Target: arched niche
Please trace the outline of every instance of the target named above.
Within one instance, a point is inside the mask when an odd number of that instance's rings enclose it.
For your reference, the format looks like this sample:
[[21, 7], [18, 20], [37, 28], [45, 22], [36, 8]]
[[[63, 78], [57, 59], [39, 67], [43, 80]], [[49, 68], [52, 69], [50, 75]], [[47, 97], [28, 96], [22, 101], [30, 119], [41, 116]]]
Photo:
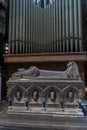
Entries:
[[59, 102], [60, 94], [60, 90], [57, 86], [53, 85], [49, 85], [48, 87], [44, 89], [43, 94], [45, 98], [47, 103], [55, 103]]
[[61, 97], [64, 101], [65, 102], [72, 102], [80, 100], [79, 99], [79, 93], [80, 93], [79, 89], [74, 86], [70, 85], [66, 87], [61, 91]]
[[24, 94], [26, 89], [21, 85], [16, 85], [12, 86], [9, 90], [7, 96], [8, 94], [8, 99], [9, 97], [12, 102], [15, 101], [13, 102], [20, 101], [24, 98]]
[[25, 95], [26, 99], [27, 98], [29, 102], [35, 102], [40, 101], [42, 96], [41, 97], [42, 89], [39, 85], [32, 85], [26, 90]]

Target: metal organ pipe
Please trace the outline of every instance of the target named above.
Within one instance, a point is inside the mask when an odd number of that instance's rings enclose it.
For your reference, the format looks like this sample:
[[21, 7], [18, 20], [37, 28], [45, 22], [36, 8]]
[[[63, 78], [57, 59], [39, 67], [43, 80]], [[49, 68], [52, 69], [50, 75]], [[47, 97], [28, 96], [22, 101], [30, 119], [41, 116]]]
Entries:
[[18, 25], [19, 21], [19, 0], [16, 0], [16, 40], [17, 38], [15, 49], [16, 52], [14, 53], [18, 53], [18, 42], [19, 36], [18, 38], [19, 34], [19, 23]]
[[66, 38], [68, 38], [68, 34], [69, 26], [68, 28], [69, 22], [68, 17], [69, 17], [68, 13], [69, 15], [68, 9], [69, 5], [68, 7], [68, 0], [65, 0], [65, 14], [66, 20], [65, 18], [66, 22], [65, 20], [66, 26], [65, 24], [66, 28], [65, 36], [66, 40], [66, 50], [68, 53], [69, 49], [69, 39]]
[[[51, 30], [50, 30], [50, 34], [51, 34], [52, 38], [50, 39], [50, 36], [49, 36], [49, 47], [51, 45], [51, 52], [53, 52], [53, 26], [54, 26], [54, 14], [53, 14], [53, 6], [52, 7], [50, 6], [50, 20], [51, 22], [50, 22]], [[51, 19], [51, 14], [52, 14], [52, 19]], [[50, 40], [51, 40], [51, 41]], [[51, 44], [50, 43], [51, 43]]]
[[12, 6], [11, 10], [12, 14], [11, 15], [11, 27], [10, 25], [11, 29], [11, 36], [10, 34], [11, 38], [10, 36], [12, 43], [11, 42], [10, 46], [12, 49], [10, 51], [13, 55], [14, 51], [14, 41], [13, 43], [14, 39], [14, 35], [15, 31], [14, 29], [14, 25], [13, 25], [15, 21], [14, 19], [15, 7], [16, 6], [13, 6], [15, 3], [11, 3]]
[[12, 18], [12, 0], [9, 1], [10, 5], [8, 6], [10, 6], [9, 11], [9, 31], [8, 42], [9, 42], [8, 46], [9, 48], [8, 53], [11, 53], [11, 42], [10, 44], [11, 38], [11, 36], [12, 32], [11, 34], [12, 26], [11, 28]]
[[55, 3], [53, 3], [53, 12], [54, 16], [53, 21], [53, 52], [55, 52], [55, 43], [56, 45], [55, 40], [56, 40], [55, 37], [55, 20], [56, 22], [55, 12], [56, 8], [55, 7]]
[[[19, 15], [20, 13], [19, 20], [20, 21], [19, 24], [20, 28], [19, 26], [20, 30], [19, 28], [20, 31], [19, 32], [20, 34], [19, 39], [23, 40], [22, 39], [22, 14], [23, 16], [22, 11], [22, 6], [20, 6], [19, 10], [20, 8], [20, 12]], [[22, 51], [22, 41], [20, 41], [19, 44], [19, 52], [21, 55]], [[22, 5], [22, 0], [20, 0], [20, 5]]]
[[63, 44], [63, 48], [62, 46], [63, 50], [62, 48], [63, 52], [65, 52], [65, 38], [64, 40], [65, 36], [65, 21], [64, 14], [65, 16], [64, 12], [65, 4], [64, 6], [65, 2], [64, 4], [65, 0], [62, 0], [62, 34]]
[[[47, 25], [47, 32], [48, 36], [47, 34], [48, 37], [47, 44], [48, 42], [47, 46], [49, 49], [51, 53], [52, 51], [52, 24], [53, 14], [51, 9], [50, 11], [51, 6], [49, 6], [47, 10], [47, 22], [48, 20]], [[51, 42], [50, 46], [49, 47], [50, 40]], [[46, 46], [45, 49], [46, 51]], [[51, 38], [50, 39], [50, 37], [51, 37]]]
[[58, 28], [59, 23], [58, 25], [59, 22], [58, 17], [58, 1], [55, 1], [55, 4], [56, 8], [55, 6], [56, 10], [56, 15], [55, 13], [56, 19], [56, 28], [55, 26], [56, 30], [56, 50], [58, 53], [58, 47], [59, 49], [58, 45], [58, 41], [59, 39], [58, 35], [59, 31], [58, 33], [59, 28], [58, 30], [59, 26]]
[[28, 11], [29, 11], [28, 14], [28, 26], [29, 24], [28, 31], [28, 53], [30, 53], [30, 26], [31, 28], [30, 19], [30, 2], [32, 1], [29, 0]]
[[61, 2], [60, 4], [61, 0], [59, 0], [59, 52], [61, 52], [61, 12], [60, 14], [61, 10], [60, 11], [61, 8]]
[[81, 31], [82, 33], [82, 29], [81, 26], [82, 28], [81, 21], [81, 0], [78, 0], [78, 29], [79, 35], [78, 33], [79, 41], [79, 51], [82, 51], [82, 34]]
[[74, 33], [75, 45], [75, 50], [77, 53], [77, 42], [78, 44], [77, 39], [78, 36], [77, 35], [78, 32], [77, 31], [78, 27], [77, 29], [78, 25], [77, 20], [78, 15], [77, 17], [77, 0], [74, 0]]
[[53, 0], [53, 2], [51, 1], [53, 3], [48, 2], [45, 0], [42, 1], [44, 2], [38, 1], [37, 5], [35, 2], [37, 1], [29, 0], [9, 0], [10, 4], [9, 13], [9, 32], [8, 41], [9, 53], [15, 54], [22, 53], [33, 53], [48, 52], [52, 53], [57, 52], [71, 52], [76, 51], [74, 52], [82, 51], [82, 38], [81, 19], [81, 0]]
[[25, 16], [25, 30], [26, 28], [25, 35], [25, 39], [26, 43], [25, 48], [25, 53], [27, 53], [27, 47], [28, 49], [27, 43], [28, 31], [28, 0], [26, 0], [25, 3], [25, 13], [26, 11]]
[[69, 6], [70, 4], [69, 10], [70, 8], [70, 35], [69, 33], [70, 37], [70, 51], [73, 52], [73, 17], [72, 13], [73, 15], [72, 10], [73, 12], [72, 4], [73, 6], [72, 0], [68, 0], [70, 1]]

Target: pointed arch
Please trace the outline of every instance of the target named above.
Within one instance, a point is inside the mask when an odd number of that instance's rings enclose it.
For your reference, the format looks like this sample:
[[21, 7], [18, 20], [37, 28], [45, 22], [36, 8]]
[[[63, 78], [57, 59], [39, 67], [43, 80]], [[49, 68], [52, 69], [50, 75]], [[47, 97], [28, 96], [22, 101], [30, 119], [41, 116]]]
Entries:
[[70, 85], [66, 87], [60, 92], [63, 94], [63, 95], [69, 91], [73, 91], [74, 92], [78, 95], [79, 93], [79, 89], [74, 86]]
[[27, 98], [30, 94], [31, 95], [32, 92], [36, 90], [36, 91], [41, 92], [43, 91], [41, 87], [38, 85], [31, 85], [27, 90], [26, 88], [25, 95]]
[[74, 86], [70, 85], [66, 87], [61, 91], [61, 97], [64, 101], [65, 102], [69, 101], [67, 99], [67, 95], [68, 97], [69, 92], [73, 92], [71, 93], [75, 96], [73, 96], [73, 101], [74, 101], [79, 98], [79, 89]]
[[54, 85], [50, 85], [46, 88], [45, 88], [43, 92], [44, 96], [47, 96], [48, 95], [50, 91], [54, 91], [54, 92], [59, 94], [61, 90], [59, 90], [61, 89]]
[[23, 93], [24, 93], [26, 89], [21, 85], [16, 85], [12, 86], [9, 90], [9, 94], [10, 92], [9, 96], [15, 95], [13, 94], [18, 90], [19, 90]]

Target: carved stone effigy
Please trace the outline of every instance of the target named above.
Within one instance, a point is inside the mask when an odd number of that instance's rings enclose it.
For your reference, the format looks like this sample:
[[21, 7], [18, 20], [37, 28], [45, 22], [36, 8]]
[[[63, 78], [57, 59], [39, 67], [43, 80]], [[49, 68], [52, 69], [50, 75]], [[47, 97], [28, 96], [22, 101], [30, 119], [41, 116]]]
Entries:
[[12, 75], [7, 82], [7, 86], [8, 88], [7, 93], [9, 102], [8, 111], [6, 112], [13, 114], [17, 113], [26, 114], [26, 113], [31, 115], [32, 114], [45, 114], [49, 116], [50, 114], [58, 116], [73, 116], [79, 117], [84, 115], [81, 109], [80, 110], [80, 105], [79, 105], [83, 98], [83, 86], [84, 84], [80, 78], [77, 64], [76, 63], [72, 61], [67, 64], [67, 69], [64, 71], [57, 71], [39, 70], [37, 67], [33, 66], [26, 70], [23, 68], [18, 69], [18, 71], [13, 74]]

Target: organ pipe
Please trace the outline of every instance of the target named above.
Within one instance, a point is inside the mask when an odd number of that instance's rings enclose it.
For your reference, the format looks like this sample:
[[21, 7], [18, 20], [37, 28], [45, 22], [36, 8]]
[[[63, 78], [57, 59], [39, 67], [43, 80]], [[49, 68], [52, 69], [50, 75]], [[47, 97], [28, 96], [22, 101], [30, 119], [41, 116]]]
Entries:
[[[68, 13], [69, 15], [68, 9], [69, 5], [68, 7], [68, 0], [66, 0], [65, 3], [65, 17], [66, 17], [65, 21], [66, 25], [64, 26], [66, 26], [66, 30], [65, 34], [66, 38], [68, 38], [68, 34], [69, 26], [68, 27], [69, 23], [69, 22], [68, 18], [69, 16]], [[69, 47], [69, 39], [66, 39], [66, 50], [68, 53]]]
[[81, 0], [78, 0], [78, 29], [79, 33], [78, 37], [80, 38], [79, 43], [79, 50], [82, 51], [82, 38], [81, 40], [82, 37], [82, 32], [81, 34], [82, 30], [81, 26], [82, 28], [81, 21]]
[[56, 30], [56, 41], [57, 39], [56, 44], [56, 48], [58, 53], [58, 47], [59, 49], [58, 44], [58, 38], [59, 40], [58, 33], [58, 29], [59, 31], [58, 27], [59, 29], [58, 24], [59, 26], [58, 22], [59, 24], [58, 17], [58, 7], [57, 9], [58, 5], [58, 1], [54, 1], [57, 2], [55, 4], [56, 8], [55, 6], [56, 10], [56, 15], [55, 13], [56, 21], [56, 28], [55, 26]]
[[25, 9], [26, 14], [25, 12], [25, 30], [26, 28], [25, 35], [26, 47], [25, 53], [27, 53], [27, 48], [28, 48], [27, 44], [28, 34], [28, 16], [27, 18], [28, 14], [28, 3], [27, 5], [28, 1], [29, 0], [26, 0], [25, 3], [26, 7], [25, 5], [26, 8]]
[[47, 3], [46, 4], [46, 0], [43, 0], [43, 5], [41, 1], [41, 0], [36, 4], [35, 1], [31, 0], [10, 0], [9, 3], [9, 34], [8, 39], [9, 53], [16, 54], [21, 53], [19, 54], [26, 53], [38, 53], [42, 52], [44, 53], [48, 52], [52, 53], [57, 52], [74, 52], [72, 51], [78, 52], [82, 51], [82, 38], [81, 19], [81, 0], [53, 0], [53, 2], [51, 4], [50, 1]]
[[[49, 23], [48, 24], [49, 24], [49, 28], [50, 30], [49, 29], [50, 33], [48, 32], [49, 33], [49, 46], [50, 46], [50, 41], [51, 41], [51, 52], [53, 52], [53, 19], [55, 18], [53, 17], [53, 6], [50, 6], [50, 8], [49, 8]], [[50, 39], [51, 36], [51, 39]], [[50, 24], [49, 23], [50, 23]]]
[[19, 33], [18, 35], [19, 31], [19, 25], [18, 27], [19, 19], [19, 8], [18, 4], [19, 6], [19, 1], [16, 0], [16, 4], [15, 2], [16, 6], [16, 13], [15, 11], [16, 15], [15, 14], [16, 18], [16, 24], [15, 22], [16, 26], [16, 39], [17, 39], [15, 47], [16, 52], [14, 53], [18, 53], [18, 40], [19, 38], [18, 37]]
[[61, 52], [61, 47], [62, 49], [61, 42], [62, 44], [61, 39], [61, 15], [62, 17], [61, 12], [61, 0], [59, 0], [59, 38], [60, 42], [59, 40], [60, 48], [59, 47], [60, 50], [59, 51]]
[[[12, 9], [13, 7], [11, 18], [12, 16], [12, 22], [11, 26], [12, 28], [11, 33], [11, 37], [12, 41], [14, 40], [14, 31], [15, 33], [14, 27], [14, 23], [15, 25], [14, 20], [15, 20], [14, 17], [15, 10], [15, 6], [13, 6], [15, 1], [12, 3]], [[14, 53], [14, 42], [12, 42], [12, 45], [11, 44], [12, 48], [11, 52]]]
[[12, 26], [11, 28], [12, 18], [12, 0], [10, 0], [9, 3], [10, 3], [9, 6], [10, 6], [9, 11], [9, 31], [8, 42], [9, 42], [8, 46], [9, 48], [8, 53], [11, 53], [11, 45], [10, 41], [12, 41], [11, 36], [12, 32], [11, 34]]
[[52, 41], [50, 46], [49, 47], [50, 38], [51, 36], [51, 42], [52, 40], [52, 21], [50, 17], [51, 15], [53, 20], [53, 13], [51, 9], [50, 10], [51, 6], [49, 6], [47, 10], [47, 22], [48, 20], [47, 25], [47, 32], [48, 36], [47, 34], [48, 38], [47, 42], [48, 44], [48, 48], [50, 48], [50, 52], [52, 52]]
[[[19, 20], [19, 24], [20, 22], [19, 27], [19, 31], [20, 35], [19, 33], [19, 39], [23, 40], [21, 39], [22, 35], [22, 6], [19, 6], [19, 16], [20, 14]], [[19, 41], [19, 46], [20, 46], [19, 51], [20, 55], [22, 52], [22, 43], [23, 42]], [[22, 0], [20, 0], [20, 4], [18, 5], [22, 5]]]
[[53, 6], [50, 8], [53, 8], [53, 19], [52, 20], [53, 24], [52, 22], [53, 26], [53, 52], [56, 51], [56, 43], [55, 41], [54, 43], [54, 38], [56, 42], [56, 35], [55, 36], [56, 27], [55, 29], [56, 23], [56, 16], [55, 18], [56, 11], [56, 7], [55, 2], [53, 2]]
[[[65, 15], [64, 12], [64, 7], [65, 9], [64, 1], [66, 0], [62, 0], [62, 38], [64, 39], [64, 38], [65, 36], [65, 22], [64, 15]], [[65, 50], [65, 40], [64, 40], [63, 40], [63, 53]]]
[[27, 46], [28, 46], [27, 50], [28, 48], [28, 53], [30, 53], [30, 44], [29, 45], [28, 43], [30, 43], [30, 4], [30, 0], [28, 2], [28, 37]]
[[[73, 3], [72, 2], [74, 1], [70, 0], [70, 1], [69, 5], [70, 4], [69, 10], [70, 8], [70, 37], [73, 37], [73, 12], [72, 14], [73, 8], [72, 7]], [[73, 38], [70, 38], [70, 49], [72, 53], [73, 51]]]
[[77, 29], [78, 29], [77, 26], [78, 28], [77, 17], [77, 0], [74, 0], [74, 31], [75, 43], [75, 50], [77, 53], [77, 44], [78, 42], [76, 38], [77, 36], [77, 32], [78, 34]]

